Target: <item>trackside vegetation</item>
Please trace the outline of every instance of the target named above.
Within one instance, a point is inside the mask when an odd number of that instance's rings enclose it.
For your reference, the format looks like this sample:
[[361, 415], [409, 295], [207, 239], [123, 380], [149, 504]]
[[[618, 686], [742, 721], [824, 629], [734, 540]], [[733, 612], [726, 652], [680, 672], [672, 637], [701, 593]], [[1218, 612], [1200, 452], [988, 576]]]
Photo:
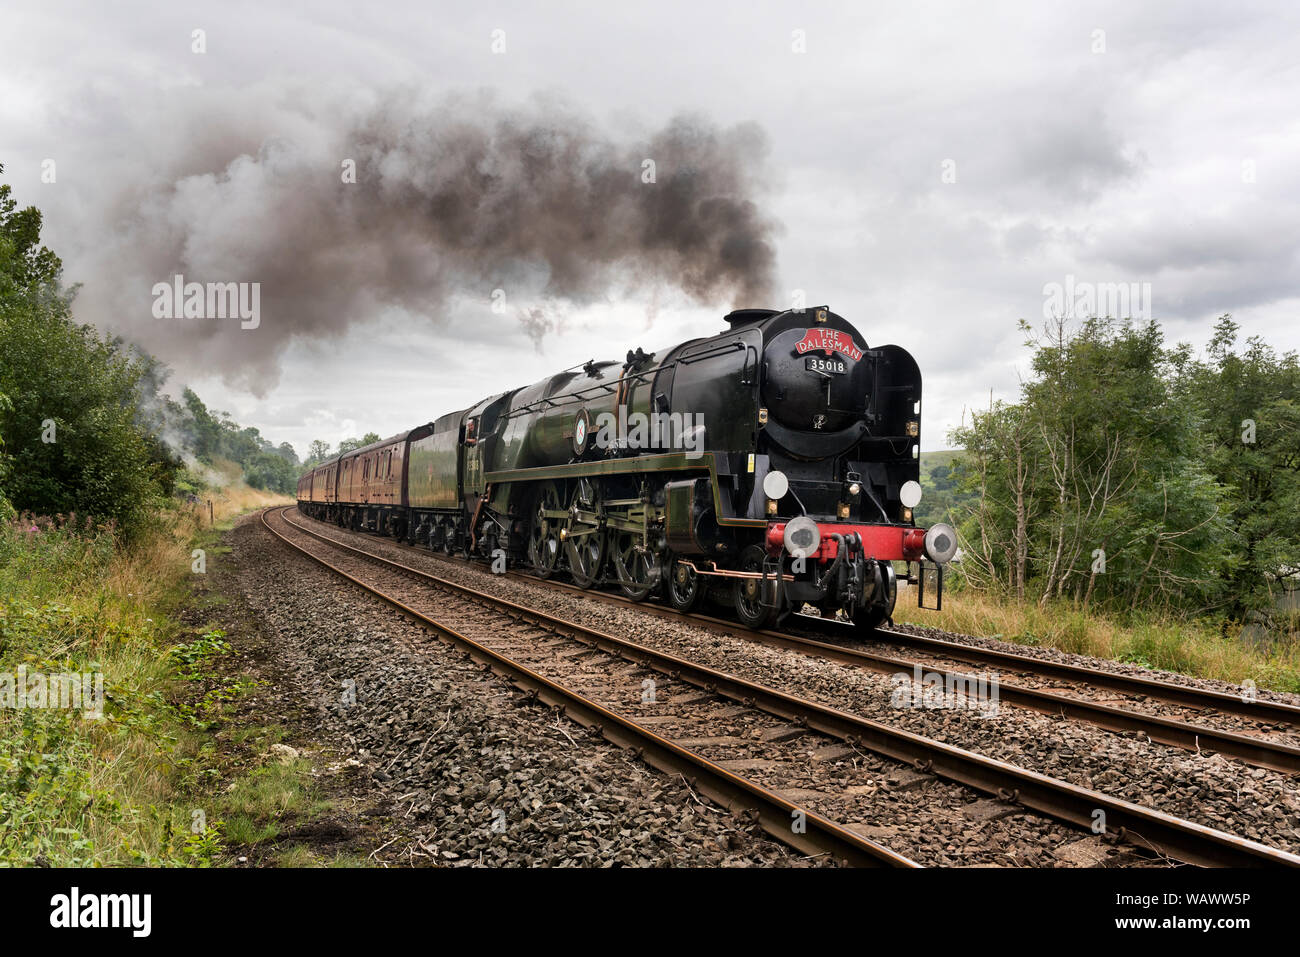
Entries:
[[[280, 735], [276, 727], [232, 727], [232, 711], [256, 683], [231, 664], [220, 596], [209, 593], [205, 568], [221, 558], [220, 532], [240, 512], [289, 500], [300, 464], [290, 445], [274, 448], [257, 433], [208, 408], [188, 389], [178, 402], [160, 392], [167, 371], [152, 358], [73, 319], [75, 290], [63, 287], [59, 257], [40, 244], [41, 215], [35, 208], [18, 209], [7, 185], [0, 185], [0, 865], [132, 865], [199, 866], [229, 862], [231, 841], [243, 847], [274, 838], [286, 813], [306, 814], [315, 809], [306, 768], [273, 760], [264, 749]], [[294, 861], [310, 861], [297, 847]]]
[[[200, 528], [196, 515], [180, 512], [140, 533], [125, 547], [112, 524], [78, 516], [38, 517], [25, 513], [0, 528], [0, 675], [91, 675], [102, 683], [102, 701], [84, 700], [74, 709], [38, 699], [29, 683], [25, 700], [10, 700], [0, 710], [0, 865], [208, 865], [219, 851], [224, 823], [212, 793], [230, 769], [214, 738], [229, 705], [250, 689], [244, 677], [214, 672], [210, 666], [230, 650], [218, 622], [205, 620], [198, 629], [181, 623], [180, 614], [196, 602], [190, 586], [193, 545], [206, 547], [213, 562], [218, 559], [216, 531]], [[226, 516], [250, 503], [219, 499]], [[279, 500], [262, 493], [247, 493], [267, 503]]]
[[1188, 344], [1167, 345], [1159, 323], [1098, 319], [1051, 323], [1039, 334], [1024, 323], [1030, 370], [1017, 399], [974, 412], [950, 438], [962, 451], [937, 455], [926, 467], [936, 498], [921, 515], [926, 521], [946, 520], [957, 526], [963, 552], [941, 617], [899, 609], [898, 615], [965, 633], [998, 637], [1235, 682], [1248, 678], [1263, 686], [1300, 692], [1300, 361], [1294, 353], [1279, 354], [1258, 336], [1240, 342], [1239, 326], [1225, 314], [1200, 355]]

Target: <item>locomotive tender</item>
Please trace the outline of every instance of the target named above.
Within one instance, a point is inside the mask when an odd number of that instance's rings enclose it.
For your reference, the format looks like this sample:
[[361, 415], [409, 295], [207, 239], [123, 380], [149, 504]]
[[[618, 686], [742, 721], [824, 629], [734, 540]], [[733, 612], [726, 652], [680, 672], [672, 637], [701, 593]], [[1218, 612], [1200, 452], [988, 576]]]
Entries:
[[911, 511], [918, 501], [921, 377], [912, 355], [894, 344], [871, 348], [844, 318], [822, 307], [798, 310], [743, 309], [727, 315], [728, 330], [655, 353], [629, 352], [625, 362], [589, 362], [526, 387], [504, 392], [391, 438], [335, 457], [298, 480], [299, 508], [312, 517], [446, 551], [525, 566], [544, 579], [565, 571], [580, 588], [611, 582], [636, 601], [660, 592], [680, 611], [694, 610], [710, 592], [734, 605], [737, 617], [750, 627], [763, 628], [806, 603], [870, 630], [891, 616], [897, 594], [896, 562], [907, 562], [906, 581], [921, 585], [933, 578], [941, 602], [942, 570], [958, 549], [951, 527], [916, 528]]

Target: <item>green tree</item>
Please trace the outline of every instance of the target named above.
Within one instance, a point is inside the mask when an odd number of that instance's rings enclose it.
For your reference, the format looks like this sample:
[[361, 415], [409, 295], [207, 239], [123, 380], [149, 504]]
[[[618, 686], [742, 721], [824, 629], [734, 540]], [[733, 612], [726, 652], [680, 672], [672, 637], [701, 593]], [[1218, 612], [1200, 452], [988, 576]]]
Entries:
[[163, 493], [173, 469], [163, 464], [164, 457], [138, 421], [136, 402], [140, 368], [116, 343], [101, 339], [91, 328], [78, 325], [39, 302], [11, 303], [0, 317], [0, 389], [11, 399], [0, 415], [0, 429], [10, 461], [4, 479], [4, 493], [15, 507], [45, 513], [75, 511], [113, 518], [130, 529]]
[[244, 466], [245, 480], [250, 486], [286, 494], [290, 494], [296, 490], [299, 469], [296, 460], [292, 462], [276, 452], [259, 452]]
[[72, 290], [62, 289], [59, 258], [39, 243], [41, 215], [34, 207], [19, 210], [8, 185], [0, 185], [0, 393], [8, 398], [0, 407], [0, 435], [4, 439], [6, 461], [0, 491], [16, 508], [48, 513], [77, 511], [115, 519], [129, 532], [163, 493], [175, 468], [171, 459], [160, 451], [142, 424], [138, 400], [149, 369], [119, 342], [71, 320]]
[[[12, 300], [22, 300], [45, 293], [56, 296], [62, 268], [61, 260], [47, 248], [39, 244], [42, 215], [36, 207], [18, 208], [8, 184], [0, 183], [0, 312]], [[0, 175], [5, 167], [0, 163]]]
[[362, 438], [345, 439], [339, 442], [338, 454], [344, 454], [380, 441], [381, 437], [376, 433], [372, 432], [368, 432]]
[[[5, 452], [5, 445], [2, 431], [0, 431], [0, 522], [7, 522], [12, 518], [14, 511], [3, 492], [6, 485], [6, 479], [10, 466], [9, 456]], [[11, 409], [11, 404], [8, 398], [0, 392], [0, 423], [2, 423], [4, 414]]]
[[963, 491], [974, 496], [961, 522], [969, 581], [1045, 602], [1066, 597], [1085, 605], [1097, 601], [1117, 607], [1154, 603], [1189, 610], [1209, 610], [1222, 600], [1224, 566], [1231, 560], [1227, 491], [1204, 462], [1200, 409], [1182, 396], [1191, 354], [1186, 347], [1166, 348], [1158, 324], [1093, 318], [1075, 327], [1060, 322], [1030, 339], [1032, 376], [1023, 384], [1019, 403], [997, 403], [952, 436], [966, 449], [957, 466]]
[[1219, 319], [1204, 362], [1188, 363], [1181, 383], [1186, 403], [1196, 408], [1202, 421], [1207, 466], [1216, 481], [1230, 491], [1227, 507], [1227, 524], [1232, 536], [1232, 559], [1224, 564], [1224, 607], [1230, 616], [1241, 621], [1250, 613], [1269, 609], [1300, 572], [1300, 403], [1300, 362], [1295, 353], [1278, 354], [1257, 336], [1247, 340], [1242, 351], [1237, 346], [1239, 327], [1228, 314]]
[[308, 456], [305, 462], [303, 463], [305, 467], [313, 467], [331, 457], [331, 447], [328, 442], [318, 439], [311, 442], [309, 446]]
[[[291, 444], [272, 445], [256, 428], [242, 427], [226, 413], [210, 411], [194, 391], [186, 388], [178, 402], [161, 392], [169, 372], [158, 360], [73, 321], [71, 304], [75, 291], [62, 288], [60, 259], [40, 244], [41, 214], [36, 208], [18, 209], [8, 185], [0, 185], [0, 493], [20, 508], [49, 513], [76, 511], [117, 519], [129, 531], [151, 507], [172, 494], [185, 463], [213, 465], [224, 459], [243, 468], [250, 486], [292, 492], [300, 463]], [[203, 480], [187, 475], [186, 488], [195, 489]]]

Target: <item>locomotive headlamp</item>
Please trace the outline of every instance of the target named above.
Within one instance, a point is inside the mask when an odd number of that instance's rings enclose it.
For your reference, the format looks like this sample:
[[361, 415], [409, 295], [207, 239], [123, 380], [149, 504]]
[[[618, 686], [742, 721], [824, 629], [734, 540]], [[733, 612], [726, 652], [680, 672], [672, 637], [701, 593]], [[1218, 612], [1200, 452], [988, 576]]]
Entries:
[[778, 500], [769, 498], [767, 501], [766, 506], [767, 514], [772, 515], [776, 515], [778, 511]]
[[816, 552], [820, 544], [821, 534], [816, 522], [806, 516], [800, 516], [787, 523], [784, 530], [784, 544], [787, 551], [793, 558], [806, 558]]
[[901, 520], [904, 522], [911, 522], [913, 519], [913, 509], [908, 507], [903, 507], [901, 510]]
[[922, 489], [919, 483], [910, 479], [901, 486], [899, 494], [899, 499], [904, 506], [910, 509], [915, 507], [921, 501], [922, 495]]
[[857, 497], [861, 491], [861, 486], [859, 482], [854, 482], [849, 485], [848, 490], [850, 497]]
[[924, 550], [927, 557], [932, 561], [938, 564], [945, 564], [951, 561], [957, 552], [957, 537], [953, 527], [944, 523], [938, 523], [930, 528], [925, 534], [924, 543]]
[[905, 432], [910, 437], [917, 437], [919, 434], [919, 422], [915, 420], [909, 420], [906, 424]]
[[837, 517], [842, 520], [848, 519], [850, 515], [850, 505], [844, 501], [837, 504]]
[[763, 491], [769, 499], [779, 500], [787, 494], [789, 487], [789, 482], [787, 476], [779, 470], [772, 470], [767, 473], [762, 482]]

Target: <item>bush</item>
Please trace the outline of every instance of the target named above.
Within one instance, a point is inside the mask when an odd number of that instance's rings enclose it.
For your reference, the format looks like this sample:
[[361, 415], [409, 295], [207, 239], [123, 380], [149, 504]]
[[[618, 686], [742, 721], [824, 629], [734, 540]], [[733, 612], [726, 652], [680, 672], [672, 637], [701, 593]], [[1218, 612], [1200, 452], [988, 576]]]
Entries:
[[[33, 207], [18, 209], [7, 185], [0, 184], [0, 500], [44, 514], [79, 512], [112, 518], [130, 535], [154, 503], [169, 492], [172, 478], [180, 464], [142, 421], [141, 399], [156, 388], [156, 362], [131, 354], [123, 345], [71, 320], [71, 303], [76, 291], [62, 288], [60, 259], [39, 243], [41, 213]], [[0, 519], [8, 514], [8, 506], [0, 507]]]
[[78, 512], [110, 517], [129, 534], [164, 493], [163, 479], [171, 474], [137, 420], [137, 388], [141, 373], [140, 364], [94, 332], [51, 310], [29, 302], [12, 307], [0, 320], [0, 391], [9, 397], [7, 408], [0, 408], [0, 435], [4, 436], [7, 462], [1, 491], [15, 506], [45, 514]]

